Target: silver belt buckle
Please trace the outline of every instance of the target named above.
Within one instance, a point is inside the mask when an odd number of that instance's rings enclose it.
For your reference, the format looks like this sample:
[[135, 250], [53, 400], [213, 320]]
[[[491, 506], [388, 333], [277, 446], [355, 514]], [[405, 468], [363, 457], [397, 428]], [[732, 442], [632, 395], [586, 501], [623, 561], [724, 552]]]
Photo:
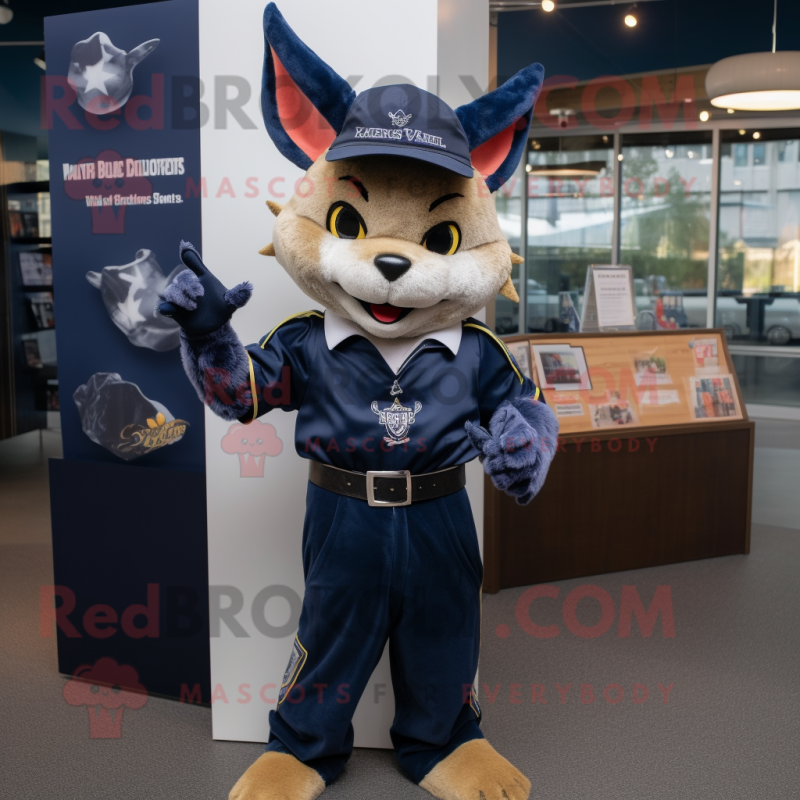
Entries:
[[[410, 471], [406, 470], [392, 470], [388, 471], [366, 471], [366, 481], [367, 501], [369, 506], [389, 507], [406, 506], [410, 505], [412, 501], [412, 480]], [[397, 502], [376, 500], [374, 494], [374, 482], [376, 477], [387, 478], [405, 478], [406, 484], [406, 500]]]

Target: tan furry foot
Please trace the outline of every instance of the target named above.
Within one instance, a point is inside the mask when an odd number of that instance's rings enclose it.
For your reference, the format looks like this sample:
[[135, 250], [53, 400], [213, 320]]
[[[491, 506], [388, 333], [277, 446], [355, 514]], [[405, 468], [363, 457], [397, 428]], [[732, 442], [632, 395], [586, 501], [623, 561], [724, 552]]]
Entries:
[[307, 766], [291, 755], [271, 751], [263, 754], [246, 771], [232, 789], [229, 795], [229, 800], [314, 800], [325, 790], [325, 785], [319, 774], [313, 769]]
[[531, 786], [530, 782], [521, 772], [502, 756], [483, 738], [466, 742], [433, 768], [419, 785], [441, 800], [527, 800]]

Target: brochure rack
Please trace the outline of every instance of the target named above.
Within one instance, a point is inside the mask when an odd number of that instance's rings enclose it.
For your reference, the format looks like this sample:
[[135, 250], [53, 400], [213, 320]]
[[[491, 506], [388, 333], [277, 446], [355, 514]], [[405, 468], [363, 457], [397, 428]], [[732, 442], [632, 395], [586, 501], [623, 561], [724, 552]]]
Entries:
[[748, 418], [723, 330], [682, 329], [671, 331], [557, 334], [509, 337], [504, 340], [515, 356], [530, 347], [527, 367], [549, 406], [557, 413], [561, 427], [557, 454], [542, 492], [525, 508], [494, 488], [487, 478], [484, 527], [485, 591], [491, 594], [503, 588], [724, 555], [749, 553], [754, 425]]
[[56, 356], [49, 185], [48, 180], [10, 184], [0, 187], [0, 230], [5, 241], [0, 247], [0, 307], [6, 325], [0, 333], [0, 366], [3, 377], [0, 381], [0, 439], [56, 425], [56, 421], [47, 412], [59, 410]]

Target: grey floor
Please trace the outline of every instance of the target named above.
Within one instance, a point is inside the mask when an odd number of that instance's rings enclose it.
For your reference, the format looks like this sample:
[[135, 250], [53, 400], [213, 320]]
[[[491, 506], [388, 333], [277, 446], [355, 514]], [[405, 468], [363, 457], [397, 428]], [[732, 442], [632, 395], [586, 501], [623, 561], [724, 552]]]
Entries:
[[[595, 800], [800, 798], [800, 600], [797, 575], [800, 570], [800, 425], [758, 422], [752, 554], [559, 583], [561, 599], [575, 586], [590, 582], [608, 591], [618, 608], [623, 585], [633, 585], [647, 605], [658, 585], [671, 587], [676, 635], [665, 638], [659, 622], [650, 637], [643, 637], [634, 624], [631, 638], [618, 637], [616, 622], [604, 636], [590, 640], [570, 633], [561, 619], [561, 601], [539, 601], [534, 616], [540, 625], [560, 624], [561, 634], [548, 640], [530, 637], [516, 623], [515, 608], [523, 588], [484, 598], [481, 688], [485, 732], [494, 745], [532, 779], [535, 798], [591, 798]], [[126, 712], [121, 739], [90, 739], [86, 708], [69, 706], [62, 697], [63, 679], [57, 674], [55, 640], [39, 637], [39, 586], [52, 583], [46, 457], [60, 455], [58, 434], [45, 432], [0, 443], [0, 797], [4, 800], [100, 800], [113, 799], [223, 800], [240, 773], [261, 751], [261, 746], [211, 741], [210, 710], [151, 697], [143, 709]], [[327, 790], [325, 797], [361, 799], [430, 797], [398, 775], [390, 752], [357, 750], [342, 779]], [[620, 702], [609, 703], [603, 695], [608, 685], [619, 684], [623, 693]], [[580, 604], [578, 621], [590, 626], [599, 620], [586, 609]], [[646, 702], [633, 703], [633, 683], [646, 687]], [[540, 684], [546, 704], [531, 702], [531, 684]], [[666, 703], [660, 687], [672, 686]]]

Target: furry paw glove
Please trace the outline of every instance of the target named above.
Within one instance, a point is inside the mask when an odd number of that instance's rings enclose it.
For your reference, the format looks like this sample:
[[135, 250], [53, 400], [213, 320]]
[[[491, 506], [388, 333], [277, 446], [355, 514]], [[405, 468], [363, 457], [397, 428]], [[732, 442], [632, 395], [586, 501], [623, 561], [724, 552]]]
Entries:
[[166, 290], [158, 309], [161, 314], [174, 319], [188, 337], [203, 337], [220, 330], [230, 319], [235, 310], [245, 305], [252, 294], [252, 285], [248, 282], [241, 283], [229, 290], [204, 265], [197, 250], [189, 243], [182, 241], [180, 245], [180, 259], [187, 269], [178, 274]]
[[173, 318], [181, 327], [181, 356], [185, 370], [200, 398], [219, 416], [227, 420], [236, 420], [252, 412], [252, 406], [249, 400], [249, 365], [247, 353], [229, 323], [234, 311], [246, 304], [252, 293], [252, 285], [248, 282], [241, 283], [229, 290], [204, 265], [197, 250], [189, 243], [182, 241], [180, 245], [180, 259], [187, 268], [178, 274], [166, 289], [158, 309], [162, 315]]
[[247, 353], [229, 322], [220, 329], [204, 336], [190, 337], [181, 331], [181, 356], [184, 368], [200, 399], [217, 415], [226, 420], [234, 421], [252, 414], [253, 408], [250, 396], [249, 363]]
[[497, 488], [516, 498], [519, 504], [524, 505], [530, 502], [541, 489], [557, 448], [559, 424], [554, 412], [544, 403], [526, 396], [500, 406], [493, 415], [489, 423], [489, 431], [468, 421], [465, 426], [468, 435], [478, 451], [485, 470]]

